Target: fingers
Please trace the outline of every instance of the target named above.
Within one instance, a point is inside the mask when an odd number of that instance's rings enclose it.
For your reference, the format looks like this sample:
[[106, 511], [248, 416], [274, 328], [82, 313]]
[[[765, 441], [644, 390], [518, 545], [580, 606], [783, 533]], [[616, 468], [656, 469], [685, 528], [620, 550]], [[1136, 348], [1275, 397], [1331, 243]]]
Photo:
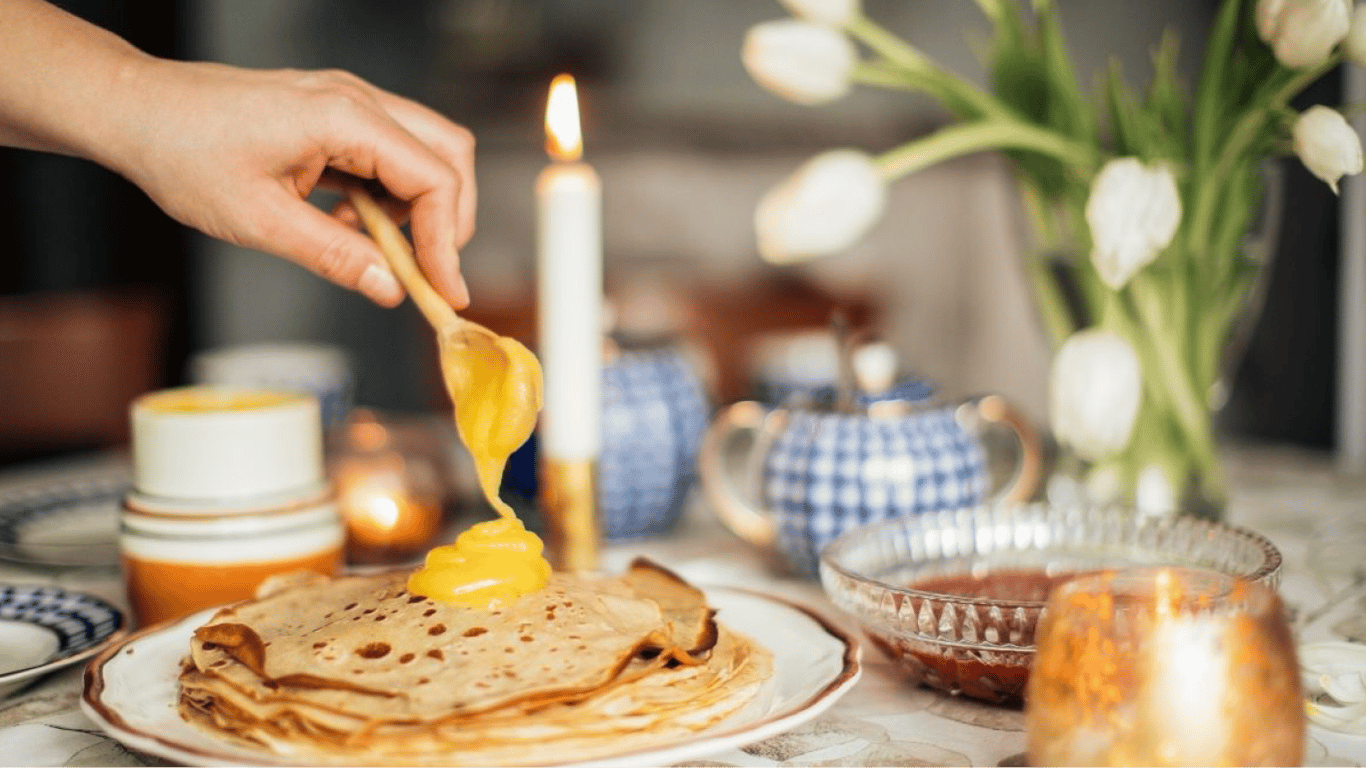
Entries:
[[456, 246], [463, 247], [474, 234], [477, 206], [477, 189], [474, 163], [475, 137], [469, 130], [447, 119], [438, 113], [420, 104], [380, 90], [377, 94], [378, 100], [393, 118], [452, 167], [461, 180], [457, 209]]
[[374, 241], [295, 196], [282, 186], [269, 194], [258, 212], [262, 243], [252, 245], [297, 262], [324, 278], [361, 293], [382, 306], [395, 307], [403, 301], [405, 292], [385, 263], [382, 255]]
[[[427, 145], [397, 123], [372, 114], [369, 119], [357, 122], [353, 131], [334, 138], [328, 150], [332, 166], [357, 176], [378, 179], [392, 196], [409, 203], [414, 246], [419, 264], [435, 289], [455, 307], [462, 308], [469, 303], [468, 290], [459, 271], [458, 247], [461, 227], [458, 218], [466, 178]], [[472, 172], [471, 154], [466, 161], [467, 173]], [[465, 228], [473, 228], [471, 220]]]

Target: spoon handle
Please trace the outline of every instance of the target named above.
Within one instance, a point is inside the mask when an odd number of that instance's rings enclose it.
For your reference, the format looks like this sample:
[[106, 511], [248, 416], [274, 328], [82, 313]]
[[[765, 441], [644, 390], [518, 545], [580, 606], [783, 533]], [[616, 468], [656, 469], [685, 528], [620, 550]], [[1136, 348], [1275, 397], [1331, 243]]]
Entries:
[[418, 266], [411, 248], [398, 226], [380, 207], [366, 190], [351, 186], [347, 191], [349, 199], [357, 211], [366, 229], [376, 242], [393, 272], [412, 298], [420, 311], [437, 331], [448, 330], [463, 322], [450, 305], [438, 294], [425, 277]]

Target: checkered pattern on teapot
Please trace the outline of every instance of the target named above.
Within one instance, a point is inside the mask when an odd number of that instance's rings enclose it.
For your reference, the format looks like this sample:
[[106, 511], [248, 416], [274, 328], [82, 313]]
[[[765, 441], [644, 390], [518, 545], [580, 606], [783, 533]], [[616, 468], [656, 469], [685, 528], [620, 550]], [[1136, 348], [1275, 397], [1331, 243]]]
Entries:
[[696, 454], [709, 418], [709, 406], [700, 381], [686, 358], [675, 349], [624, 353], [604, 367], [604, 391], [603, 452], [599, 462], [599, 517], [604, 540], [617, 541], [652, 537], [668, 532], [676, 522], [695, 477]]
[[790, 412], [790, 421], [776, 439], [765, 465], [763, 494], [777, 523], [777, 545], [790, 567], [801, 574], [815, 574], [820, 550], [846, 529], [887, 518], [969, 506], [983, 501], [988, 487], [985, 459], [980, 443], [956, 421], [953, 407], [945, 407], [888, 418], [798, 410]]

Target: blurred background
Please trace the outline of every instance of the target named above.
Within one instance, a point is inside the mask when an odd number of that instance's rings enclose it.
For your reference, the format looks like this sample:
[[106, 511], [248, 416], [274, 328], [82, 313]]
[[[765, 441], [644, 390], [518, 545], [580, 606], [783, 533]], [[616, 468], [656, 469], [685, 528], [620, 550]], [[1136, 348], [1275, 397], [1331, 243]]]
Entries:
[[[739, 61], [740, 44], [750, 24], [784, 15], [775, 0], [138, 0], [65, 0], [59, 4], [159, 55], [261, 67], [339, 67], [429, 105], [474, 130], [478, 138], [479, 230], [461, 261], [474, 297], [470, 315], [501, 332], [534, 341], [534, 177], [544, 164], [542, 121], [547, 85], [562, 70], [579, 78], [587, 158], [604, 178], [606, 284], [618, 331], [639, 335], [676, 334], [702, 351], [715, 402], [745, 397], [766, 365], [819, 371], [829, 360], [791, 340], [824, 325], [834, 307], [893, 344], [907, 372], [926, 377], [948, 396], [1000, 392], [1043, 424], [1048, 355], [1019, 267], [1025, 236], [1008, 170], [995, 155], [980, 155], [937, 166], [892, 186], [888, 211], [870, 237], [846, 254], [797, 268], [768, 267], [756, 255], [751, 215], [759, 196], [814, 152], [844, 144], [878, 152], [935, 127], [944, 117], [928, 99], [860, 91], [833, 107], [809, 109], [785, 103], [750, 81]], [[411, 306], [385, 311], [286, 262], [185, 232], [125, 181], [80, 160], [0, 149], [0, 223], [7, 238], [0, 270], [0, 464], [121, 443], [126, 438], [127, 402], [139, 392], [185, 382], [196, 354], [256, 342], [309, 342], [340, 348], [354, 372], [355, 403], [397, 414], [447, 408], [427, 327]], [[1231, 395], [1221, 417], [1228, 436], [1324, 448], [1333, 445], [1338, 247], [1336, 198], [1296, 162], [1284, 163], [1287, 189], [1263, 311], [1249, 324], [1246, 350], [1231, 366]], [[1149, 48], [1168, 24], [1182, 35], [1182, 69], [1193, 79], [1215, 0], [1064, 0], [1060, 3], [1079, 71], [1088, 82], [1113, 53], [1136, 83], [1147, 79]], [[868, 13], [950, 67], [980, 82], [976, 43], [984, 48], [988, 29], [973, 3], [962, 0], [863, 0]], [[1336, 99], [1340, 78], [1331, 74], [1308, 99]]]

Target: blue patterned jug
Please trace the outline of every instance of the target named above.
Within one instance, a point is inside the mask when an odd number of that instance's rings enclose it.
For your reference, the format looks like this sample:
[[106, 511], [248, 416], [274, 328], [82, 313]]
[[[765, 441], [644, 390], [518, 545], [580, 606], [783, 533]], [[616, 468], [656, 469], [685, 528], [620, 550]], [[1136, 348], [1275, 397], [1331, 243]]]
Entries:
[[711, 412], [704, 388], [690, 361], [679, 348], [661, 347], [651, 349], [622, 351], [607, 359], [603, 375], [603, 447], [598, 466], [599, 523], [603, 540], [610, 542], [657, 537], [669, 532], [676, 523], [696, 475], [696, 455]]
[[[809, 404], [776, 408], [753, 401], [738, 402], [720, 412], [705, 436], [699, 459], [702, 486], [712, 511], [738, 536], [762, 547], [775, 547], [789, 568], [800, 575], [815, 575], [820, 549], [846, 530], [885, 518], [975, 506], [989, 496], [987, 461], [976, 430], [986, 422], [1003, 422], [1014, 430], [1022, 447], [1014, 479], [999, 494], [1016, 501], [1032, 497], [1040, 478], [1041, 456], [1037, 437], [1027, 421], [996, 395], [948, 405], [935, 404], [930, 387], [912, 380], [879, 395], [862, 397], [855, 412], [837, 412], [831, 405]], [[751, 433], [754, 441], [745, 452], [731, 450], [739, 433]], [[744, 480], [737, 483], [735, 467]]]

